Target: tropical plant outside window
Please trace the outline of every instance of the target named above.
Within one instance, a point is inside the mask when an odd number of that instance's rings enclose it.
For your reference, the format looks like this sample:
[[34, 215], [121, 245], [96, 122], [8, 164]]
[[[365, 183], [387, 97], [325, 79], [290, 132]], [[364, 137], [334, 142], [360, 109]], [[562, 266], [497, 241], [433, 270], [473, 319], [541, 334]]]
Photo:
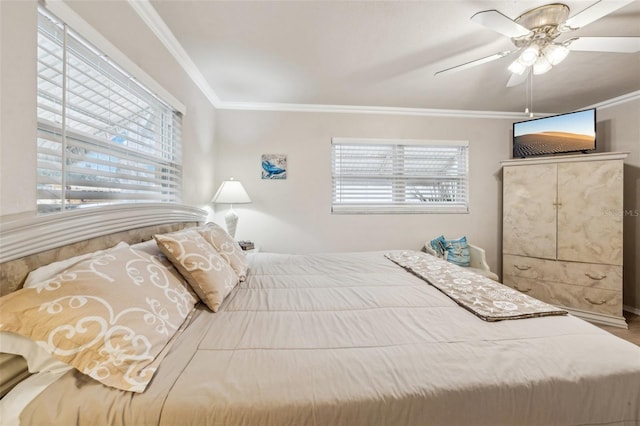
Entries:
[[332, 212], [338, 213], [468, 213], [468, 143], [464, 141], [437, 141], [334, 138], [332, 142]]
[[61, 21], [43, 8], [39, 8], [38, 27], [38, 81], [37, 196], [38, 212], [44, 213], [105, 204], [136, 202], [179, 202], [181, 198], [182, 161], [181, 156], [181, 115], [156, 96]]

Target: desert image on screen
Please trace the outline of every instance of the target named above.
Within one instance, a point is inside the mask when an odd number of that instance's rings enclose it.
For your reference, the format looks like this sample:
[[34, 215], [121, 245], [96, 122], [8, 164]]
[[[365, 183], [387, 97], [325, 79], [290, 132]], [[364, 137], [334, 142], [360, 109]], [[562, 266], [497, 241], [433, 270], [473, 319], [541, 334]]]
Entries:
[[577, 113], [546, 118], [519, 123], [514, 127], [514, 138], [513, 157], [524, 157], [547, 154], [576, 151], [587, 151], [595, 148], [594, 118], [593, 111], [585, 111]]

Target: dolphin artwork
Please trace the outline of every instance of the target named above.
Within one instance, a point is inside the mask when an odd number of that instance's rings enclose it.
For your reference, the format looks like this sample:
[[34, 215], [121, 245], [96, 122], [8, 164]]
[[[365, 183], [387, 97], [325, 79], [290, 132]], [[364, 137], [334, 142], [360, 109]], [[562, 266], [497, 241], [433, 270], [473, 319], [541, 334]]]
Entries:
[[286, 178], [286, 168], [279, 167], [269, 160], [264, 158], [262, 161], [262, 167], [263, 171], [262, 175], [263, 179], [282, 179]]

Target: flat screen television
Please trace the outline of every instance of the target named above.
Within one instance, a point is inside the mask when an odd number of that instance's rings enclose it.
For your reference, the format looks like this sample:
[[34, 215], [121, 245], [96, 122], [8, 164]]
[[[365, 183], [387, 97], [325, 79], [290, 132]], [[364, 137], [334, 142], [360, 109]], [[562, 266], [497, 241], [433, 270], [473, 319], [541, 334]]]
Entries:
[[513, 157], [516, 158], [574, 152], [588, 152], [596, 149], [596, 109], [590, 109], [513, 123]]

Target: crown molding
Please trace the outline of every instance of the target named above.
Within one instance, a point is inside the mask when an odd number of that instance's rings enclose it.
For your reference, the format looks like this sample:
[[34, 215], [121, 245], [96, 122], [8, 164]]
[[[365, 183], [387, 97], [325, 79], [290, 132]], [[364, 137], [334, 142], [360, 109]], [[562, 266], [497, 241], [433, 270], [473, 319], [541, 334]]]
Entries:
[[[313, 112], [336, 113], [373, 114], [466, 118], [516, 119], [521, 119], [528, 116], [521, 112], [479, 111], [469, 110], [415, 108], [348, 105], [297, 104], [287, 103], [249, 102], [230, 102], [222, 101], [218, 96], [169, 28], [148, 0], [127, 0], [134, 10], [165, 46], [215, 108], [225, 110], [241, 110], [287, 112]], [[617, 105], [640, 98], [640, 90], [584, 108], [605, 108]], [[552, 115], [545, 113], [536, 113], [537, 116]]]
[[300, 104], [281, 103], [223, 102], [219, 109], [236, 110], [249, 110], [287, 112], [312, 112], [335, 113], [377, 114], [415, 116], [452, 117], [475, 118], [514, 119], [521, 119], [526, 115], [520, 112], [481, 111], [467, 110], [439, 109], [394, 107], [344, 105]]
[[129, 4], [169, 51], [190, 77], [196, 85], [215, 108], [221, 108], [222, 102], [180, 43], [166, 24], [148, 0], [129, 0]]
[[622, 104], [640, 99], [640, 90], [638, 91], [632, 92], [618, 97], [607, 100], [582, 108], [580, 109], [588, 109], [592, 108], [603, 109], [616, 106]]

